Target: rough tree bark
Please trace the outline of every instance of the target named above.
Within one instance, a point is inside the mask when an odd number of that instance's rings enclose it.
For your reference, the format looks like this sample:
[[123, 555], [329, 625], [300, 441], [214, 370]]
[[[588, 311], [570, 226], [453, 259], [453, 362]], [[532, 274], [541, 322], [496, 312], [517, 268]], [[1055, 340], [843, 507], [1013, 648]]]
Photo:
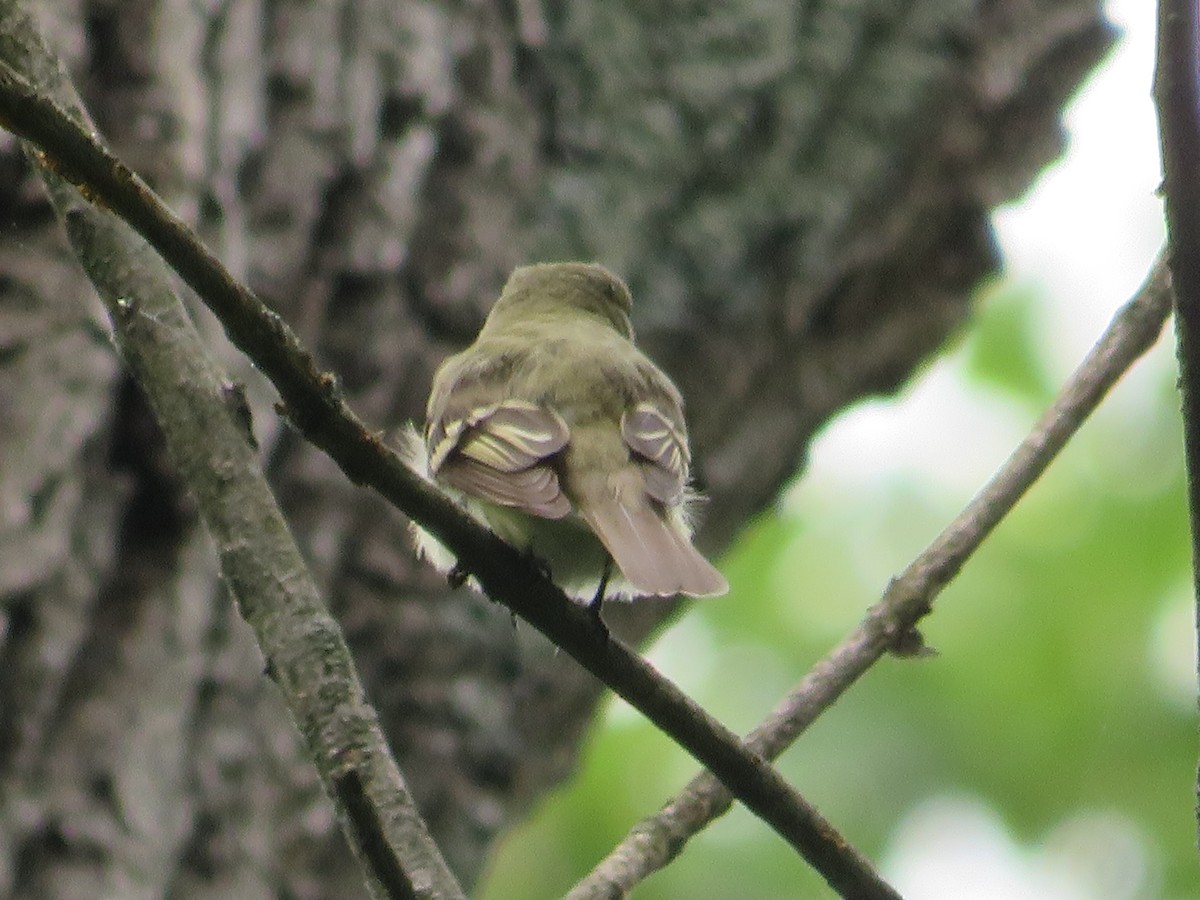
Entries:
[[[418, 415], [436, 361], [470, 339], [510, 267], [533, 259], [596, 258], [626, 276], [634, 292], [639, 337], [684, 390], [707, 505], [701, 543], [718, 551], [800, 466], [811, 433], [835, 411], [867, 393], [891, 391], [968, 316], [971, 287], [996, 268], [987, 209], [1021, 192], [1061, 147], [1060, 106], [1113, 39], [1095, 0], [816, 0], [791, 4], [602, 3], [231, 0], [214, 4], [61, 0], [32, 4], [110, 142], [338, 372], [356, 410], [383, 429]], [[122, 374], [87, 286], [15, 141], [0, 134], [0, 896], [349, 897], [357, 882], [327, 806], [246, 632], [223, 595], [205, 537], [175, 483], [139, 394]], [[249, 385], [265, 461], [295, 533], [345, 630], [403, 767], [452, 866], [471, 884], [494, 838], [570, 772], [599, 694], [596, 684], [480, 597], [454, 593], [410, 556], [403, 519], [351, 484], [271, 415], [270, 394], [243, 362], [224, 352]], [[647, 603], [624, 611], [616, 628], [636, 641], [662, 622], [669, 608]]]

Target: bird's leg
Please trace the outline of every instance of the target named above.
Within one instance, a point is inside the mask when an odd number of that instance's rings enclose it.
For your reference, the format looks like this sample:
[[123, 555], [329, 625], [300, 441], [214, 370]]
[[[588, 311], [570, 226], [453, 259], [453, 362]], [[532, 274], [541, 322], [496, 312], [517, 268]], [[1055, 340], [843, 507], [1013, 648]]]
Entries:
[[606, 551], [601, 577], [595, 593], [588, 605], [588, 609], [595, 621], [603, 630], [608, 631], [601, 617], [601, 611], [608, 585], [612, 573], [613, 559]]

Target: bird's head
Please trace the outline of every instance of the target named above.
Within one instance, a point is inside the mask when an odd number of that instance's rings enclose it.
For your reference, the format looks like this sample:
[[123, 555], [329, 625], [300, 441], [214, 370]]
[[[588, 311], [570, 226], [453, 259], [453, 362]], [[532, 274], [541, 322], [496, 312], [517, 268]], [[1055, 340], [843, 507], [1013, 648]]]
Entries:
[[601, 319], [625, 337], [632, 338], [633, 334], [630, 318], [632, 302], [629, 290], [619, 278], [598, 264], [574, 262], [537, 264], [516, 268], [510, 276], [499, 298], [488, 317], [488, 325], [494, 328], [513, 321], [527, 321], [537, 317], [551, 316], [555, 318], [581, 314]]

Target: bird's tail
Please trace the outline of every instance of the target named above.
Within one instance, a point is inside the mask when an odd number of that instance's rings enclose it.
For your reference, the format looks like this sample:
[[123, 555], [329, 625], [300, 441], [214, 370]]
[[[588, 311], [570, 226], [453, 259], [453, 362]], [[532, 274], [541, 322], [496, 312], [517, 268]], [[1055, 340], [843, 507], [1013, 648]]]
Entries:
[[577, 504], [578, 511], [609, 552], [629, 583], [637, 592], [648, 595], [669, 596], [681, 593], [693, 596], [709, 596], [723, 594], [729, 589], [726, 579], [692, 544], [682, 516], [664, 508], [646, 493], [641, 475], [633, 468], [607, 477], [596, 477], [585, 483]]

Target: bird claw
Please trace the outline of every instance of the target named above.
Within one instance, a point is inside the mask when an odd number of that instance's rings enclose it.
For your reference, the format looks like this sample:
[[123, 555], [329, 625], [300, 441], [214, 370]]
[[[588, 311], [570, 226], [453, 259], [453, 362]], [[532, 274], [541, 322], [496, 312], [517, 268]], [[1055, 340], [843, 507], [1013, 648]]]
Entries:
[[588, 613], [592, 626], [599, 635], [602, 641], [607, 642], [609, 638], [610, 634], [609, 628], [601, 616], [602, 604], [602, 597], [600, 598], [595, 598], [587, 604], [586, 609]]
[[523, 555], [529, 564], [534, 568], [548, 581], [553, 582], [553, 576], [550, 568], [547, 562], [535, 554], [532, 549], [527, 547], [522, 551]]

